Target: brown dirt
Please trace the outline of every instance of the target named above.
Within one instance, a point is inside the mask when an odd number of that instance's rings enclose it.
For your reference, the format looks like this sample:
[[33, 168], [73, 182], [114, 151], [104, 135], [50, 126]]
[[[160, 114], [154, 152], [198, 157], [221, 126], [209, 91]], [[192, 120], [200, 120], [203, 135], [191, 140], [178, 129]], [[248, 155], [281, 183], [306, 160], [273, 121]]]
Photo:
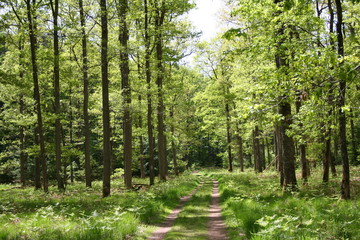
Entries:
[[221, 209], [219, 204], [220, 202], [220, 196], [218, 186], [218, 181], [214, 180], [213, 179], [214, 189], [213, 187], [212, 198], [211, 203], [209, 211], [209, 224], [208, 239], [213, 240], [224, 240], [228, 239], [226, 227], [221, 215]]
[[198, 190], [203, 184], [203, 182], [201, 182], [201, 184], [188, 195], [181, 198], [180, 201], [179, 205], [167, 216], [165, 220], [152, 234], [148, 239], [151, 240], [160, 240], [164, 239], [165, 235], [170, 231], [178, 215], [182, 209], [185, 203], [191, 199], [191, 198]]

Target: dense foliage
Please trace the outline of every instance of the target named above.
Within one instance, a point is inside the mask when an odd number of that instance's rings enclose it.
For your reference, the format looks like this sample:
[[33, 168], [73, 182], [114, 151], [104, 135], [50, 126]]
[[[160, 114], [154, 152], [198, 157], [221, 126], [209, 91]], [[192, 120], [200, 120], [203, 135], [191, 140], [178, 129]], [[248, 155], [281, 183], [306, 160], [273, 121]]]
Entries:
[[[190, 1], [164, 0], [123, 0], [35, 1], [5, 0], [1, 3], [0, 35], [0, 183], [21, 182], [23, 186], [30, 185], [47, 192], [56, 181], [59, 190], [65, 190], [70, 181], [85, 181], [87, 187], [92, 187], [91, 181], [103, 179], [103, 197], [110, 195], [110, 175], [124, 175], [125, 188], [132, 189], [132, 176], [149, 177], [151, 186], [157, 174], [162, 182], [172, 174], [177, 175], [192, 166], [208, 166], [227, 167], [230, 172], [237, 168], [254, 168], [257, 173], [276, 167], [280, 176], [280, 184], [284, 190], [296, 191], [299, 186], [295, 170], [300, 167], [302, 182], [306, 185], [315, 165], [322, 165], [322, 182], [328, 184], [331, 172], [334, 177], [340, 173], [335, 166], [342, 165], [341, 197], [348, 200], [351, 196], [351, 175], [348, 166], [360, 164], [359, 143], [360, 136], [359, 107], [360, 71], [359, 32], [360, 7], [358, 1], [324, 0], [275, 0], [227, 1], [228, 8], [222, 18], [231, 24], [224, 32], [209, 42], [199, 42], [198, 35], [185, 16], [196, 5]], [[195, 49], [194, 65], [183, 59]]]

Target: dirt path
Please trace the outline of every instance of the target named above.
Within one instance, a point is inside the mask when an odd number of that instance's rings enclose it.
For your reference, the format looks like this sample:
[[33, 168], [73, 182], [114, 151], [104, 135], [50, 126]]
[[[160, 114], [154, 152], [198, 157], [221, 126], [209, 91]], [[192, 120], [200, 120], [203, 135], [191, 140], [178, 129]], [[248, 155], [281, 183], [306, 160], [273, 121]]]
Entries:
[[226, 227], [221, 215], [221, 209], [219, 204], [220, 202], [220, 196], [218, 186], [218, 181], [214, 180], [213, 179], [214, 189], [213, 187], [212, 198], [211, 203], [209, 211], [209, 227], [208, 238], [212, 240], [224, 240], [228, 239]]
[[199, 189], [204, 183], [205, 182], [201, 182], [197, 188], [193, 190], [190, 194], [186, 196], [181, 198], [180, 201], [179, 205], [174, 209], [170, 215], [168, 215], [164, 222], [159, 226], [157, 230], [156, 229], [148, 239], [151, 240], [160, 240], [164, 239], [165, 235], [170, 231], [178, 215], [182, 209], [185, 203], [189, 201], [191, 198]]

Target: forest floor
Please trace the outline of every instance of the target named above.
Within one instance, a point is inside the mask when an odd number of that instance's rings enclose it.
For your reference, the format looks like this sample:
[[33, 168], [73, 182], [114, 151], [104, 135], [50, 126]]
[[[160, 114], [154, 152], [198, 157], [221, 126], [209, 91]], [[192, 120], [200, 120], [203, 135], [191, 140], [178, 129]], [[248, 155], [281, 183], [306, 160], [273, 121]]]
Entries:
[[218, 181], [205, 178], [197, 188], [189, 195], [181, 198], [180, 203], [178, 206], [152, 234], [148, 240], [179, 239], [199, 239], [224, 240], [228, 239], [227, 234], [226, 226], [221, 214], [220, 201], [220, 196], [218, 186]]
[[[213, 169], [202, 169], [200, 174], [185, 173], [177, 178], [170, 178], [167, 182], [157, 183], [149, 188], [143, 188], [138, 191], [125, 191], [122, 179], [115, 179], [112, 183], [112, 195], [106, 198], [101, 198], [101, 182], [94, 182], [91, 189], [85, 187], [83, 182], [77, 182], [68, 185], [66, 192], [60, 192], [52, 185], [48, 194], [36, 190], [31, 187], [22, 188], [17, 185], [0, 185], [0, 239], [45, 239], [49, 240], [74, 239], [94, 240], [109, 239], [130, 239], [143, 240], [148, 239], [156, 233], [159, 226], [166, 227], [166, 234], [160, 234], [162, 238], [152, 238], [169, 240], [182, 239], [227, 239], [231, 240], [260, 239], [360, 239], [360, 167], [351, 167], [351, 201], [340, 200], [340, 190], [341, 176], [331, 177], [327, 185], [321, 182], [321, 169], [312, 170], [312, 174], [307, 185], [303, 185], [300, 179], [298, 183], [299, 191], [285, 194], [279, 186], [277, 173], [272, 171], [256, 174], [251, 170], [229, 173], [225, 170]], [[146, 185], [148, 180], [135, 178], [133, 183]]]

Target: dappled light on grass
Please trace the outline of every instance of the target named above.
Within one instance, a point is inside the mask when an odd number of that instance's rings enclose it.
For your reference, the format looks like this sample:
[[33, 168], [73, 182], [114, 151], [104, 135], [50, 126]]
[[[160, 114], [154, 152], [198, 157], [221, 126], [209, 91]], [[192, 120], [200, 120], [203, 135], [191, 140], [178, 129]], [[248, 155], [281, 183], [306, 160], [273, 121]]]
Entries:
[[281, 189], [278, 185], [278, 177], [273, 173], [256, 174], [252, 172], [227, 174], [225, 171], [214, 172], [209, 174], [219, 179], [221, 192], [221, 198], [224, 209], [224, 214], [226, 218], [226, 222], [230, 229], [231, 239], [356, 239], [360, 237], [360, 213], [358, 208], [360, 201], [360, 197], [356, 189], [352, 195], [354, 199], [350, 201], [346, 201], [340, 200], [339, 189], [340, 177], [332, 179], [327, 185], [319, 184], [321, 175], [319, 171], [314, 171], [307, 186], [300, 186], [299, 192], [289, 193], [283, 193]]
[[[34, 191], [33, 188], [17, 189], [10, 190], [0, 196], [0, 239], [75, 239], [123, 239], [136, 236], [141, 240], [143, 235], [153, 228], [144, 224], [152, 224], [160, 222], [173, 207], [177, 205], [180, 197], [189, 193], [197, 184], [196, 176], [185, 174], [175, 180], [157, 184], [146, 191], [142, 190], [136, 191], [121, 190], [117, 191], [114, 186], [112, 196], [107, 198], [101, 198], [101, 182], [93, 182], [93, 188], [85, 188], [83, 183], [77, 183], [68, 186], [66, 191], [62, 193], [53, 189], [50, 194], [46, 194], [41, 191]], [[117, 182], [118, 186], [122, 189], [122, 183]]]
[[182, 240], [191, 239], [196, 239], [200, 240], [203, 239], [207, 239], [207, 233], [208, 211], [211, 197], [210, 196], [212, 185], [211, 181], [206, 181], [203, 186], [202, 186], [185, 206], [179, 214], [171, 231], [166, 235], [165, 239], [167, 240], [184, 239]]

